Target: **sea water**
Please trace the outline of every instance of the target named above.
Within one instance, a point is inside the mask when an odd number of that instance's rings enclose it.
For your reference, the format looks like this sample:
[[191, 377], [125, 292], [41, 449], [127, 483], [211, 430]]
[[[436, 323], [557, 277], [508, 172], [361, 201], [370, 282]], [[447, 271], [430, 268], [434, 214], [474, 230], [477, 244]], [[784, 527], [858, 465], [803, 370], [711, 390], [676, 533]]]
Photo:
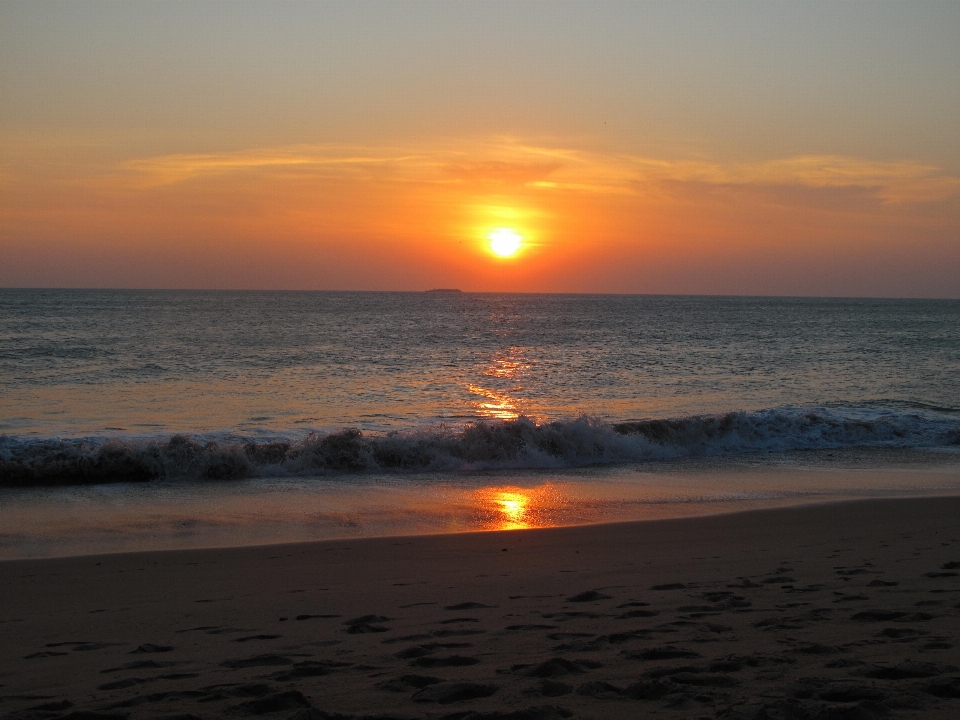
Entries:
[[520, 294], [0, 290], [0, 557], [550, 525], [701, 513], [830, 498], [960, 491], [960, 301]]

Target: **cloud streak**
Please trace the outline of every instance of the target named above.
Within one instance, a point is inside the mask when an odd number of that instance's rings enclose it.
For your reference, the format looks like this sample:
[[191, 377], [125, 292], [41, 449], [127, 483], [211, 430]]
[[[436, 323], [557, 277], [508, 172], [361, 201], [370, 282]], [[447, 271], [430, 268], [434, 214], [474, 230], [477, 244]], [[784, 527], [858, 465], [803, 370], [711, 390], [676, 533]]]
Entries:
[[312, 174], [338, 175], [353, 171], [359, 168], [403, 164], [407, 166], [416, 165], [422, 158], [388, 151], [372, 154], [360, 148], [337, 146], [317, 146], [300, 145], [222, 153], [166, 155], [127, 161], [120, 165], [119, 171], [139, 187], [152, 187], [174, 184], [213, 175], [225, 175], [259, 170], [264, 171], [304, 170]]
[[142, 189], [241, 174], [297, 176], [303, 178], [345, 178], [433, 184], [455, 184], [485, 188], [529, 188], [547, 192], [555, 191], [606, 194], [646, 194], [652, 191], [664, 192], [667, 183], [694, 183], [703, 185], [772, 187], [791, 186], [820, 189], [863, 189], [884, 203], [919, 203], [943, 200], [960, 194], [960, 178], [945, 175], [935, 166], [912, 161], [876, 161], [840, 155], [802, 155], [749, 163], [727, 163], [600, 153], [506, 139], [456, 144], [452, 147], [407, 148], [333, 145], [301, 145], [221, 153], [167, 155], [127, 161], [118, 166], [116, 179]]

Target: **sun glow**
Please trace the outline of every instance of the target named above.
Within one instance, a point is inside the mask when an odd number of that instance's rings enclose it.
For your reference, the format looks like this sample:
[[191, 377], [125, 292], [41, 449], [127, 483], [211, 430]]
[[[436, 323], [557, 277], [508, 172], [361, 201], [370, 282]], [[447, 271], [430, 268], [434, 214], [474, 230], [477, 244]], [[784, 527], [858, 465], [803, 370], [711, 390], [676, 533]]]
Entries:
[[566, 501], [560, 487], [548, 483], [538, 487], [524, 488], [513, 486], [495, 486], [478, 489], [475, 493], [477, 508], [484, 529], [493, 530], [517, 530], [538, 527], [548, 527], [556, 524], [557, 515]]
[[490, 248], [493, 253], [500, 257], [510, 257], [516, 254], [521, 247], [522, 237], [512, 229], [508, 228], [500, 228], [495, 230], [488, 235], [490, 242]]
[[533, 492], [521, 488], [509, 487], [491, 487], [478, 491], [477, 496], [482, 509], [490, 515], [490, 528], [498, 530], [513, 530], [530, 528], [534, 518], [528, 516]]

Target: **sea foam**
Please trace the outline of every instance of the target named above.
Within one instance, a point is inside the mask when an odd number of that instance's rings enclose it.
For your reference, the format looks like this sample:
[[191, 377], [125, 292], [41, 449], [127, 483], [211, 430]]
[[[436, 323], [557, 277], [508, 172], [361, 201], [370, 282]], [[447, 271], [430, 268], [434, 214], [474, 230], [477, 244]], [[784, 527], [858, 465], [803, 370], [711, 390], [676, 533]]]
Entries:
[[960, 446], [960, 418], [953, 413], [911, 412], [871, 408], [780, 408], [705, 416], [612, 423], [589, 417], [538, 424], [527, 417], [503, 421], [479, 421], [454, 428], [437, 426], [379, 435], [367, 434], [353, 428], [292, 439], [256, 440], [178, 434], [168, 437], [141, 438], [27, 439], [0, 435], [0, 486], [22, 486], [144, 481], [166, 478], [217, 480], [266, 476], [328, 477], [360, 473], [467, 472], [490, 469], [553, 469], [694, 457], [731, 456], [753, 453], [852, 448], [931, 448]]

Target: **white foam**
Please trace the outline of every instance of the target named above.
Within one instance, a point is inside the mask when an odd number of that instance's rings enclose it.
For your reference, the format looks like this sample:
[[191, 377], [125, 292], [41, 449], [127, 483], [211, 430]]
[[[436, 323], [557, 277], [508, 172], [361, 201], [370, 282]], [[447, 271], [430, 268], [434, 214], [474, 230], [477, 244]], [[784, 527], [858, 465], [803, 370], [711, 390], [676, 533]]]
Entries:
[[0, 435], [0, 484], [7, 486], [53, 485], [179, 478], [210, 480], [263, 476], [332, 476], [361, 473], [469, 472], [487, 469], [553, 469], [693, 457], [730, 456], [752, 453], [853, 448], [934, 448], [960, 445], [960, 417], [953, 413], [872, 408], [799, 408], [787, 407], [718, 415], [612, 423], [589, 417], [538, 424], [525, 417], [510, 421], [470, 423], [456, 428], [437, 427], [369, 436], [355, 429], [276, 440], [215, 439], [202, 435], [149, 438], [26, 439]]

